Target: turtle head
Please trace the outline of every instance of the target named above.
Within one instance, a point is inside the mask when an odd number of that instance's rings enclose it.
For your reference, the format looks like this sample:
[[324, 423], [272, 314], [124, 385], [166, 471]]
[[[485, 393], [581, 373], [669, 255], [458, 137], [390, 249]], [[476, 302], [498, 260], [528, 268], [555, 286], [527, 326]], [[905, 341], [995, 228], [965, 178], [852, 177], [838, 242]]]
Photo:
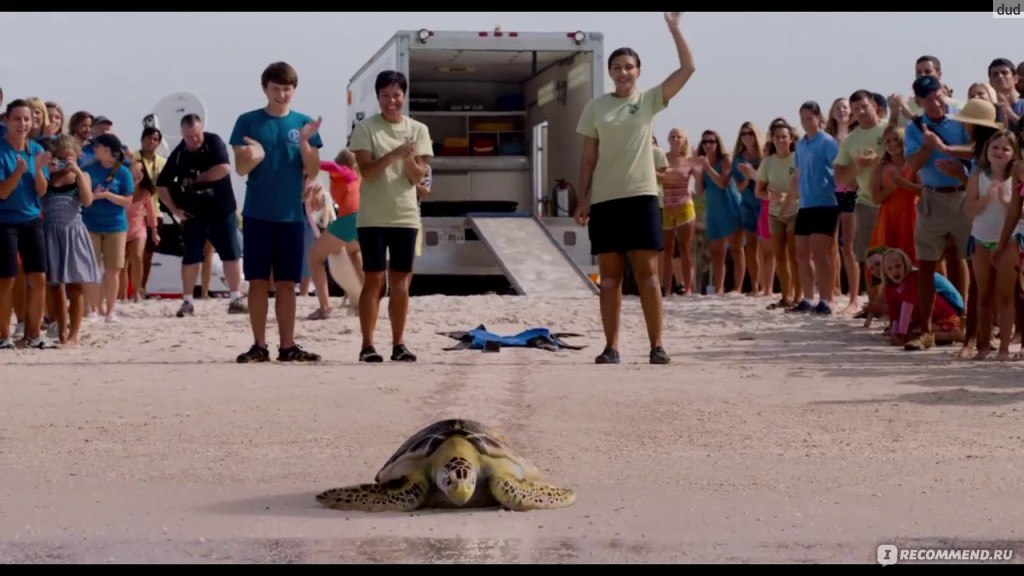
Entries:
[[453, 457], [438, 471], [436, 481], [438, 487], [452, 503], [460, 507], [470, 500], [476, 490], [477, 472], [474, 466], [467, 459], [460, 457]]

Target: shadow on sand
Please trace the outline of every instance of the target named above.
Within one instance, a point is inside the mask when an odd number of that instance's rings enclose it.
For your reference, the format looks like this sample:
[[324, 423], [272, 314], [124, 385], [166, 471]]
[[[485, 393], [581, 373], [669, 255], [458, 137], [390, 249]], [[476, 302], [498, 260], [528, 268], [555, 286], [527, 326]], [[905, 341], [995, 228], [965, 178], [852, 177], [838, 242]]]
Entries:
[[[868, 399], [826, 401], [819, 404], [877, 404], [904, 402], [927, 405], [964, 406], [1001, 406], [1024, 403], [1024, 362], [998, 362], [993, 359], [981, 362], [953, 359], [961, 345], [938, 346], [928, 351], [910, 352], [887, 344], [881, 334], [881, 325], [868, 329], [858, 326], [819, 322], [812, 332], [806, 325], [816, 323], [804, 321], [797, 326], [771, 331], [736, 332], [721, 345], [706, 348], [695, 354], [703, 360], [747, 367], [772, 366], [787, 370], [787, 377], [798, 378], [814, 376], [820, 378], [855, 376], [859, 382], [885, 380], [901, 387], [915, 387], [915, 391]], [[807, 376], [802, 375], [809, 368]]]

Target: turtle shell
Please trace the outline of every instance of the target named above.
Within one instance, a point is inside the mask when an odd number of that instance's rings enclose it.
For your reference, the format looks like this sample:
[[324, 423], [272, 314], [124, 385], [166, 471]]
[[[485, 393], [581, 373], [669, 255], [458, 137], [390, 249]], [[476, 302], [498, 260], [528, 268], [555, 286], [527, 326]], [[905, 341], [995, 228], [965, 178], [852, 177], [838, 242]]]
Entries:
[[501, 435], [491, 428], [479, 422], [463, 419], [449, 419], [434, 423], [418, 431], [405, 441], [381, 468], [376, 477], [376, 482], [385, 482], [403, 474], [394, 474], [395, 470], [407, 462], [427, 459], [448, 439], [458, 436], [465, 438], [481, 454], [493, 459], [508, 459], [524, 470], [536, 470], [528, 461], [509, 446]]

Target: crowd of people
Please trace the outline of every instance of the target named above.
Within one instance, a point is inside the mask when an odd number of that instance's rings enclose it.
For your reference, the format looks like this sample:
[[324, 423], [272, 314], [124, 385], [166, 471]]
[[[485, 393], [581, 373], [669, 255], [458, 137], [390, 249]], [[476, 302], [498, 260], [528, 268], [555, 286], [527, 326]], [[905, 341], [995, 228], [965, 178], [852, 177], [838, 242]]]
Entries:
[[[220, 253], [232, 291], [229, 312], [245, 312], [247, 308], [239, 288], [240, 272], [232, 276], [232, 263], [239, 255], [234, 197], [229, 176], [229, 160], [223, 144], [215, 135], [204, 143], [201, 120], [189, 115], [182, 122], [183, 141], [167, 159], [157, 152], [164, 138], [160, 129], [149, 125], [142, 130], [139, 149], [131, 150], [113, 131], [113, 122], [104, 116], [78, 110], [67, 119], [60, 104], [29, 97], [8, 102], [0, 126], [0, 180], [0, 318], [9, 319], [13, 310], [18, 328], [12, 331], [10, 322], [0, 322], [0, 349], [16, 348], [14, 333], [22, 331], [21, 342], [31, 349], [78, 345], [83, 321], [117, 322], [117, 303], [145, 299], [153, 257], [164, 241], [160, 236], [161, 211], [180, 216], [184, 243], [184, 312], [190, 305], [201, 262], [203, 266], [203, 294], [207, 296], [211, 273], [212, 246]], [[167, 186], [180, 192], [179, 179], [192, 188], [186, 196], [199, 198], [186, 217], [171, 199]], [[224, 209], [217, 213], [205, 198], [210, 195]], [[224, 227], [209, 222], [215, 214], [223, 214]], [[201, 163], [212, 154], [218, 162]]]
[[[190, 113], [180, 120], [181, 141], [165, 158], [156, 153], [164, 134], [150, 125], [142, 131], [140, 148], [133, 152], [113, 133], [111, 120], [82, 111], [72, 115], [65, 129], [61, 107], [35, 98], [13, 100], [6, 106], [0, 135], [0, 319], [9, 320], [13, 311], [23, 335], [16, 343], [9, 321], [0, 322], [0, 349], [53, 347], [78, 344], [84, 317], [101, 317], [116, 323], [115, 305], [127, 297], [125, 274], [129, 276], [135, 299], [145, 298], [149, 263], [155, 251], [181, 254], [182, 301], [176, 317], [194, 315], [194, 288], [213, 251], [221, 258], [230, 295], [228, 314], [249, 314], [254, 344], [235, 359], [240, 363], [270, 361], [266, 330], [271, 293], [279, 332], [278, 361], [318, 362], [320, 355], [305, 350], [294, 339], [297, 287], [305, 294], [313, 283], [320, 305], [310, 320], [330, 318], [325, 261], [334, 253], [351, 259], [365, 287], [358, 298], [364, 341], [359, 357], [363, 362], [382, 362], [372, 339], [382, 297], [387, 294], [393, 337], [391, 360], [406, 362], [417, 360], [403, 342], [413, 261], [421, 249], [420, 201], [429, 194], [432, 178], [427, 160], [433, 149], [426, 126], [402, 114], [409, 82], [400, 72], [388, 71], [376, 78], [381, 111], [356, 128], [347, 147], [332, 161], [321, 161], [320, 120], [293, 110], [290, 105], [299, 81], [295, 69], [283, 61], [266, 67], [261, 79], [267, 105], [239, 116], [227, 143], [217, 134], [206, 130], [201, 117]], [[246, 177], [245, 199], [240, 215], [231, 181], [232, 155], [235, 173]], [[176, 228], [175, 238], [161, 238], [160, 213], [166, 213]], [[320, 183], [321, 171], [329, 174], [329, 190]], [[43, 324], [50, 324], [55, 337], [47, 338]], [[243, 275], [249, 292], [242, 294]]]
[[953, 90], [942, 82], [941, 60], [928, 54], [917, 59], [911, 97], [862, 89], [834, 100], [825, 113], [819, 103], [807, 100], [796, 109], [799, 121], [791, 124], [785, 116], [773, 119], [763, 133], [754, 121], [743, 121], [731, 149], [716, 129], [706, 129], [692, 147], [684, 129], [669, 130], [667, 151], [658, 148], [652, 122], [695, 72], [694, 59], [679, 29], [680, 13], [665, 13], [681, 64], [662, 83], [641, 92], [636, 86], [641, 70], [640, 56], [628, 48], [614, 51], [607, 62], [616, 90], [589, 103], [577, 127], [585, 142], [575, 215], [580, 225], [587, 225], [601, 280], [601, 312], [607, 342], [596, 363], [619, 363], [618, 330], [626, 257], [632, 265], [648, 329], [651, 364], [670, 363], [662, 345], [662, 298], [696, 292], [694, 235], [698, 228], [710, 246], [710, 274], [715, 293], [766, 296], [782, 293], [769, 309], [829, 316], [846, 290], [847, 303], [838, 314], [863, 318], [869, 327], [874, 318], [888, 317], [885, 336], [907, 350], [922, 350], [940, 343], [963, 343], [960, 357], [988, 358], [994, 325], [999, 328], [999, 359], [1010, 359], [1009, 345], [1024, 332], [1024, 323], [1015, 323], [1021, 297], [1020, 266], [1024, 227], [1020, 222], [1022, 163], [1019, 143], [1024, 129], [1024, 71], [1003, 57], [989, 63], [986, 81], [970, 85], [966, 100], [953, 99]]
[[[716, 130], [706, 129], [692, 146], [685, 129], [671, 128], [666, 151], [656, 145], [653, 122], [696, 73], [694, 58], [681, 29], [682, 13], [664, 13], [680, 65], [662, 83], [640, 91], [641, 58], [633, 49], [619, 48], [607, 59], [614, 90], [589, 101], [577, 124], [584, 143], [574, 217], [586, 228], [600, 272], [600, 312], [607, 342], [596, 363], [619, 364], [619, 322], [624, 278], [633, 270], [647, 326], [651, 364], [671, 363], [662, 341], [663, 298], [698, 291], [696, 234], [709, 241], [713, 292], [779, 297], [768, 309], [831, 316], [845, 291], [846, 303], [837, 314], [862, 318], [867, 325], [886, 317], [885, 337], [908, 350], [928, 349], [938, 343], [962, 343], [961, 357], [988, 358], [997, 331], [999, 359], [1010, 359], [1010, 343], [1024, 332], [1020, 261], [1024, 245], [1021, 150], [1024, 72], [1004, 57], [989, 63], [986, 82], [973, 83], [962, 101], [943, 83], [940, 59], [927, 54], [916, 61], [911, 96], [860, 89], [824, 108], [809, 100], [796, 109], [797, 123], [778, 116], [762, 131], [755, 121], [743, 121], [731, 148]], [[313, 362], [321, 359], [295, 342], [296, 288], [313, 284], [320, 304], [310, 319], [330, 318], [325, 260], [334, 253], [350, 259], [364, 283], [358, 298], [362, 362], [383, 362], [373, 340], [381, 301], [387, 292], [393, 361], [416, 362], [404, 339], [411, 279], [422, 236], [419, 202], [430, 193], [431, 140], [428, 127], [403, 113], [409, 83], [401, 71], [381, 71], [374, 84], [380, 111], [356, 125], [347, 145], [332, 161], [321, 160], [320, 121], [290, 108], [299, 78], [292, 66], [279, 61], [265, 68], [261, 81], [267, 105], [239, 116], [226, 143], [193, 114], [181, 120], [181, 142], [166, 159], [155, 153], [163, 138], [159, 128], [146, 127], [137, 152], [123, 145], [106, 118], [76, 111], [66, 124], [61, 106], [34, 98], [10, 101], [0, 133], [0, 316], [0, 349], [16, 347], [8, 320], [14, 308], [27, 348], [52, 347], [43, 332], [44, 317], [54, 325], [59, 343], [77, 344], [83, 319], [94, 314], [115, 322], [115, 308], [126, 282], [144, 296], [151, 254], [167, 242], [156, 223], [162, 209], [180, 226], [183, 298], [178, 317], [194, 314], [193, 289], [211, 250], [220, 255], [230, 293], [229, 313], [249, 314], [254, 344], [235, 359], [241, 363], [270, 361], [266, 326], [272, 292], [279, 334], [278, 361]], [[247, 180], [240, 216], [231, 181], [233, 170]], [[320, 172], [329, 174], [329, 191], [320, 184]], [[243, 275], [249, 284], [247, 299], [242, 293]]]

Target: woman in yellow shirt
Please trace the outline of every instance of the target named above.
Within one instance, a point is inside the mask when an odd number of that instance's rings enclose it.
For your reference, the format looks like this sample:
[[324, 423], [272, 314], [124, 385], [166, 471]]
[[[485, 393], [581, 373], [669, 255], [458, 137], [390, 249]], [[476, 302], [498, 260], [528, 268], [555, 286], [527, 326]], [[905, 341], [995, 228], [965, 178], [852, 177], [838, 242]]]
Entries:
[[640, 293], [651, 348], [649, 360], [654, 364], [666, 364], [671, 361], [662, 344], [662, 299], [657, 266], [659, 253], [664, 247], [652, 142], [654, 118], [683, 87], [695, 71], [692, 55], [680, 28], [680, 12], [665, 13], [665, 18], [676, 46], [680, 64], [661, 84], [642, 92], [635, 87], [641, 71], [640, 56], [631, 48], [618, 48], [610, 56], [607, 64], [616, 90], [589, 101], [582, 113], [576, 131], [585, 137], [575, 217], [578, 224], [588, 227], [592, 255], [597, 256], [600, 275], [600, 308], [607, 346], [595, 360], [599, 364], [619, 364], [618, 340], [625, 258], [629, 256]]

